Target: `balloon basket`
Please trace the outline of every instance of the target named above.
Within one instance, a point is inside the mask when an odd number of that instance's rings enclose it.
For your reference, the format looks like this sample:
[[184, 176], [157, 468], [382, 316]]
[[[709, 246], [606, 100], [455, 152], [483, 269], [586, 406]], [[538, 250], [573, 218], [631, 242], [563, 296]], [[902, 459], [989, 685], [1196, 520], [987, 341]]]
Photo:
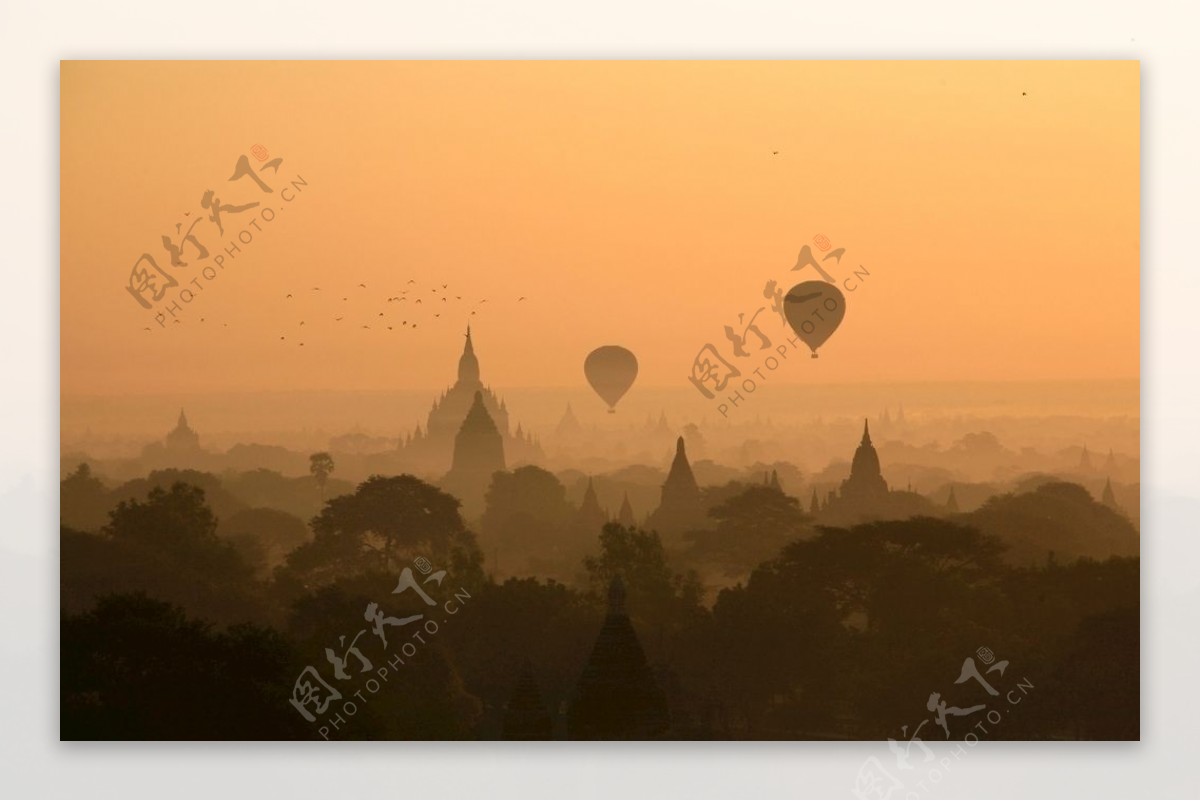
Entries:
[[815, 352], [813, 352], [811, 356], [812, 359], [814, 359], [818, 358], [818, 354]]
[[610, 414], [615, 414], [615, 409], [609, 409], [608, 412]]

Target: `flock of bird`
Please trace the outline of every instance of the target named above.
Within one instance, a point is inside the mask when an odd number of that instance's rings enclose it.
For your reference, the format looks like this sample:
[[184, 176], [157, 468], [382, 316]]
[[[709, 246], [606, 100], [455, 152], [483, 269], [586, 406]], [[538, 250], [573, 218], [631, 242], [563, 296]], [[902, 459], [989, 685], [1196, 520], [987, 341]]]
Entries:
[[[396, 295], [388, 295], [382, 299], [383, 303], [395, 305], [379, 307], [374, 302], [366, 317], [359, 317], [351, 321], [350, 325], [358, 324], [360, 330], [378, 330], [417, 329], [419, 321], [441, 318], [445, 314], [452, 317], [465, 312], [466, 316], [476, 315], [481, 305], [488, 302], [486, 298], [475, 300], [450, 292], [448, 283], [430, 287], [417, 286], [416, 279], [408, 279], [406, 287]], [[365, 299], [370, 303], [370, 297], [359, 293], [342, 296], [340, 302], [353, 305], [345, 307], [345, 312], [333, 316], [332, 321], [336, 324], [346, 322], [348, 316], [354, 317], [355, 310], [362, 314], [360, 302]], [[319, 293], [324, 290], [318, 286], [312, 286], [309, 293]], [[294, 293], [286, 293], [284, 301], [295, 300]], [[368, 290], [367, 283], [358, 283], [357, 290]], [[307, 320], [298, 320], [298, 328], [306, 325]], [[287, 341], [287, 334], [279, 335], [279, 341]], [[521, 296], [516, 301], [525, 301], [527, 297]], [[303, 347], [304, 341], [298, 341], [298, 346]], [[429, 289], [429, 295], [424, 294], [424, 289]], [[369, 320], [374, 326], [362, 320]]]
[[[397, 294], [384, 297], [381, 305], [364, 291], [369, 289], [367, 283], [359, 283], [355, 291], [332, 302], [349, 305], [339, 307], [338, 312], [330, 317], [334, 324], [358, 325], [361, 330], [394, 331], [398, 329], [417, 329], [420, 321], [428, 322], [442, 317], [474, 316], [489, 299], [485, 298], [475, 300], [450, 292], [448, 283], [427, 287], [417, 286], [416, 279], [409, 279], [405, 288]], [[319, 319], [298, 319], [296, 329], [302, 329], [311, 322], [315, 324]], [[326, 294], [321, 286], [313, 286], [308, 290], [308, 295]], [[296, 302], [296, 291], [285, 293], [283, 301]], [[289, 342], [289, 335], [285, 332], [278, 335], [278, 341]], [[300, 348], [306, 344], [297, 336], [291, 336]], [[363, 312], [363, 302], [370, 304], [369, 310]], [[517, 302], [527, 301], [526, 296], [519, 296]], [[199, 317], [199, 323], [206, 323], [206, 317]], [[181, 319], [174, 319], [175, 324], [181, 323]], [[228, 323], [223, 323], [221, 327], [228, 327]], [[331, 319], [322, 315], [322, 319]]]

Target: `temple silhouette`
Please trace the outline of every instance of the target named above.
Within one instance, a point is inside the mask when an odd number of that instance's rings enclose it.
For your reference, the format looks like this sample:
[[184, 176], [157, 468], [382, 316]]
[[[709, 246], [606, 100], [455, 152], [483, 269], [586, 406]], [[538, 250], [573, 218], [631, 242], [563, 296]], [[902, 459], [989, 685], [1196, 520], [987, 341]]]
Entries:
[[510, 433], [507, 404], [482, 382], [480, 364], [475, 352], [469, 324], [466, 330], [464, 348], [458, 364], [456, 381], [433, 402], [424, 429], [419, 425], [402, 439], [398, 447], [400, 462], [404, 469], [440, 474], [451, 468], [457, 455], [457, 438], [478, 395], [488, 417], [499, 434], [509, 463], [520, 464], [540, 461], [544, 456], [539, 442], [518, 423], [516, 430]]
[[[810, 511], [818, 516], [818, 522], [825, 524], [844, 525], [883, 519], [902, 519], [916, 515], [935, 514], [938, 510], [929, 499], [911, 490], [891, 490], [883, 475], [880, 460], [870, 435], [869, 422], [864, 419], [863, 433], [852, 459], [850, 473], [837, 490], [831, 490], [822, 504], [814, 490]], [[956, 511], [958, 503], [951, 492], [952, 508], [944, 509], [945, 513]]]
[[576, 514], [576, 524], [580, 531], [590, 537], [598, 537], [603, 527], [609, 520], [609, 515], [600, 505], [593, 484], [593, 480], [589, 477], [583, 500], [579, 509]]
[[885, 500], [889, 490], [887, 482], [883, 479], [879, 458], [870, 437], [869, 423], [864, 419], [864, 427], [861, 441], [853, 457], [850, 475], [842, 484], [840, 490], [840, 499], [860, 507], [875, 506]]
[[665, 736], [669, 726], [669, 715], [665, 696], [648, 665], [644, 652], [626, 610], [626, 588], [619, 575], [610, 582], [607, 614], [591, 654], [583, 670], [568, 708], [567, 719], [567, 738], [578, 740], [646, 740]]
[[687, 457], [684, 438], [679, 436], [676, 443], [676, 452], [667, 477], [663, 485], [660, 505], [648, 518], [647, 527], [657, 531], [661, 536], [678, 535], [692, 529], [706, 527], [707, 522], [700, 491]]
[[185, 410], [181, 408], [175, 427], [167, 433], [162, 441], [149, 443], [142, 448], [141, 459], [150, 469], [165, 467], [197, 468], [206, 466], [210, 454], [201, 447], [198, 433], [190, 425], [186, 416]]
[[441, 481], [441, 487], [461, 500], [464, 515], [472, 517], [482, 514], [485, 506], [484, 499], [494, 473], [505, 469], [505, 451], [503, 438], [498, 427], [487, 409], [482, 390], [476, 390], [472, 403], [454, 439], [451, 469]]

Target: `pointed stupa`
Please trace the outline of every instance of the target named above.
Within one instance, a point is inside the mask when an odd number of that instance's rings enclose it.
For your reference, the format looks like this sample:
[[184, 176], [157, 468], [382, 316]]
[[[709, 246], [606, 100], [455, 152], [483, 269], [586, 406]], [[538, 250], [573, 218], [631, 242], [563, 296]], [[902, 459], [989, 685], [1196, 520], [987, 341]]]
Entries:
[[1082, 451], [1079, 464], [1079, 469], [1083, 471], [1092, 471], [1092, 465], [1089, 451], [1085, 443]]
[[882, 475], [878, 456], [870, 437], [868, 421], [864, 419], [864, 428], [861, 441], [853, 457], [850, 475], [841, 485], [841, 500], [861, 506], [869, 505], [885, 498], [888, 492], [888, 486]]
[[608, 521], [607, 516], [600, 506], [593, 484], [593, 479], [589, 477], [583, 500], [577, 515], [577, 519], [582, 529], [589, 535], [598, 535], [604, 525]]
[[582, 427], [574, 414], [571, 404], [568, 402], [564, 413], [556, 427], [556, 435], [560, 437], [572, 437], [577, 435], [582, 431]]
[[778, 491], [782, 492], [782, 488], [777, 474], [777, 470], [772, 469], [770, 475], [769, 486]]
[[617, 521], [621, 526], [628, 528], [632, 528], [636, 526], [636, 519], [628, 497], [628, 493], [625, 492], [618, 516]]
[[685, 439], [680, 435], [677, 439], [676, 452], [665, 483], [663, 487], [663, 497], [665, 503], [668, 494], [677, 495], [682, 499], [689, 501], [693, 500], [693, 496], [698, 499], [698, 488], [686, 454]]
[[663, 486], [659, 507], [651, 514], [648, 525], [661, 534], [677, 534], [688, 530], [702, 528], [708, 523], [702, 508], [700, 491], [691, 469], [686, 453], [684, 437], [678, 437], [675, 456]]
[[568, 737], [578, 740], [643, 740], [660, 738], [667, 733], [669, 721], [665, 696], [654, 677], [626, 610], [626, 592], [624, 583], [618, 575], [609, 585], [608, 611], [590, 656], [577, 683], [568, 711]]
[[177, 422], [176, 427], [166, 435], [166, 448], [177, 454], [185, 452], [194, 452], [199, 450], [199, 440], [198, 435], [189, 425], [184, 409], [181, 407]]
[[1111, 479], [1106, 476], [1106, 482], [1103, 491], [1101, 501], [1103, 505], [1113, 509], [1119, 509], [1111, 483]]
[[951, 485], [949, 495], [946, 504], [946, 511], [949, 513], [959, 513], [959, 508], [956, 497], [954, 485]]
[[455, 495], [463, 503], [464, 513], [475, 514], [482, 511], [483, 498], [490, 483], [493, 472], [505, 470], [505, 462], [503, 438], [485, 405], [481, 391], [476, 391], [472, 404], [455, 438], [452, 465], [442, 483], [444, 489]]
[[809, 510], [811, 514], [816, 514], [821, 510], [816, 488], [814, 487], [811, 498]]

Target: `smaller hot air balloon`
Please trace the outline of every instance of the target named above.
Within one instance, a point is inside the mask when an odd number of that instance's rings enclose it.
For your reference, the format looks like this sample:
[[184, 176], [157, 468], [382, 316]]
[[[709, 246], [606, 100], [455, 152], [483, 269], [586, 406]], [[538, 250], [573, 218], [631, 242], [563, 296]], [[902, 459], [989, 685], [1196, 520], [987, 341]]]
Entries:
[[587, 356], [584, 363], [584, 371], [589, 383], [594, 390], [609, 406], [609, 413], [615, 413], [615, 406], [632, 385], [638, 373], [638, 362], [633, 353], [624, 347], [612, 345], [607, 345], [596, 349]]
[[836, 285], [823, 281], [815, 280], [800, 283], [787, 292], [784, 298], [784, 312], [787, 320], [800, 339], [810, 347], [813, 358], [817, 358], [816, 349], [825, 343], [841, 324], [846, 308], [844, 295]]

